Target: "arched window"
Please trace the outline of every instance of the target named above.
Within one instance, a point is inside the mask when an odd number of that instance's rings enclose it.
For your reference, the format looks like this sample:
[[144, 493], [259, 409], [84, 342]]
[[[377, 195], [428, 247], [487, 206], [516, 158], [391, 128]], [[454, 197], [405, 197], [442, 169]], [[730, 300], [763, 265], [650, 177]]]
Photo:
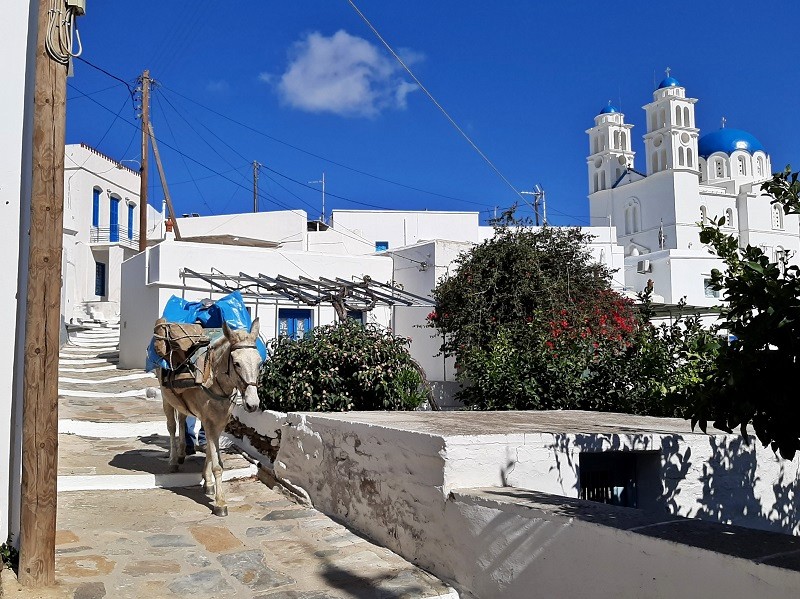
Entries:
[[594, 192], [598, 191], [599, 187], [599, 173], [595, 172], [593, 178], [593, 187], [592, 191]]
[[103, 191], [99, 188], [95, 187], [93, 190], [92, 218], [92, 227], [99, 228], [100, 203], [100, 196]]
[[734, 225], [733, 214], [733, 210], [730, 208], [728, 208], [725, 213], [725, 226], [727, 227], [731, 227], [731, 229]]
[[119, 242], [119, 205], [122, 198], [111, 196], [110, 201], [109, 228], [109, 236], [108, 240], [111, 242]]
[[684, 126], [687, 127], [691, 127], [692, 125], [690, 121], [690, 112], [689, 107], [684, 107], [683, 112], [684, 110]]
[[682, 125], [682, 112], [680, 106], [676, 106], [675, 109], [675, 123], [678, 127]]
[[606, 189], [606, 175], [605, 171], [604, 171], [600, 173], [600, 188], [602, 189]]
[[669, 168], [667, 160], [667, 151], [664, 147], [661, 151], [661, 155], [660, 159], [661, 169], [665, 171], [668, 167]]
[[687, 148], [686, 151], [686, 158], [687, 166], [689, 167], [693, 167], [693, 152], [691, 148]]
[[763, 176], [764, 174], [764, 163], [763, 159], [760, 155], [757, 159], [757, 172], [758, 176]]
[[774, 229], [783, 230], [783, 213], [779, 204], [772, 204], [772, 228]]
[[598, 138], [594, 137], [592, 141], [592, 153], [598, 153], [599, 149]]
[[660, 123], [660, 127], [664, 127], [666, 124], [666, 111], [667, 110], [663, 109], [660, 112], [660, 120], [659, 118]]
[[739, 175], [746, 175], [746, 161], [745, 157], [740, 155], [737, 160], [738, 164], [738, 171]]
[[633, 220], [632, 207], [628, 206], [625, 211], [625, 234], [628, 235], [632, 234], [633, 230]]
[[651, 156], [651, 171], [655, 173], [659, 171], [658, 155], [658, 151], [654, 151]]
[[601, 135], [600, 138], [600, 149], [602, 150], [606, 150], [607, 148], [606, 138], [605, 135]]
[[614, 131], [614, 149], [619, 149], [620, 147], [620, 132], [618, 131]]
[[724, 169], [723, 160], [719, 157], [714, 160], [714, 168], [716, 175], [716, 179], [722, 179], [724, 176]]
[[650, 126], [650, 130], [653, 131], [658, 128], [657, 127], [657, 115], [656, 111], [651, 112]]
[[627, 150], [627, 136], [625, 131], [622, 131], [620, 135], [621, 146], [621, 150]]
[[679, 166], [685, 166], [685, 161], [684, 148], [679, 146], [678, 151], [678, 162]]
[[702, 224], [704, 227], [708, 220], [707, 214], [707, 210], [706, 206], [702, 205], [700, 207], [701, 222], [701, 226]]
[[640, 225], [641, 221], [640, 208], [638, 202], [633, 205], [633, 233], [639, 232], [641, 227]]

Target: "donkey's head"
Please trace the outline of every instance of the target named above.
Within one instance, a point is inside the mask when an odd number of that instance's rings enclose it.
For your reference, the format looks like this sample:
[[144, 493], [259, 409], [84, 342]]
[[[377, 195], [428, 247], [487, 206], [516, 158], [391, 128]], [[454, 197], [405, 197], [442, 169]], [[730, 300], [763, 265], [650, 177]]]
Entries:
[[259, 400], [257, 392], [257, 385], [260, 368], [262, 363], [261, 356], [256, 346], [259, 333], [259, 321], [257, 317], [253, 322], [249, 332], [243, 329], [231, 329], [223, 321], [223, 332], [230, 345], [230, 352], [231, 378], [235, 385], [242, 395], [244, 407], [249, 412], [255, 411], [259, 406]]

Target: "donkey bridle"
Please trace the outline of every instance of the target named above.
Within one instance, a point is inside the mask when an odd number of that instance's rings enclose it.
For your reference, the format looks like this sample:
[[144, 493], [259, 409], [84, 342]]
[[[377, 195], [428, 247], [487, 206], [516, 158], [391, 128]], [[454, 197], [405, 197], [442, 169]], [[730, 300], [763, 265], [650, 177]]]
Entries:
[[[232, 356], [233, 352], [240, 349], [259, 349], [255, 343], [248, 343], [242, 342], [232, 345], [230, 348], [226, 374], [229, 378], [233, 361]], [[213, 398], [221, 401], [224, 400], [233, 401], [237, 388], [235, 387], [230, 396], [216, 394], [208, 388], [203, 385], [202, 388], [207, 394]], [[241, 382], [245, 385], [245, 389], [252, 386], [257, 386], [257, 382], [250, 382], [244, 379], [234, 364], [233, 366], [233, 370]]]

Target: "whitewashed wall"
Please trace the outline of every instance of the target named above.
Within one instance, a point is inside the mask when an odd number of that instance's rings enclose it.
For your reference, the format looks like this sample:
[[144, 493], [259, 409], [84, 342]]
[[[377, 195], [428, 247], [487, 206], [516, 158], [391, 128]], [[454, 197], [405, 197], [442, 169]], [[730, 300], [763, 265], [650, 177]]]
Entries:
[[0, 210], [0, 253], [3, 257], [2, 280], [0, 287], [0, 329], [4, 332], [0, 338], [0, 543], [5, 542], [11, 532], [18, 538], [19, 524], [22, 378], [28, 261], [28, 236], [32, 166], [31, 162], [34, 59], [38, 2], [21, 0], [4, 4], [0, 27], [0, 48], [3, 59], [3, 82], [0, 97]]
[[306, 242], [307, 217], [305, 211], [298, 210], [294, 211], [279, 211], [182, 218], [178, 218], [178, 223], [182, 237], [188, 238], [198, 236], [227, 235], [279, 243], [286, 249], [303, 250], [307, 249]]
[[[147, 250], [147, 257], [137, 256], [123, 263], [122, 269], [120, 363], [122, 368], [143, 368], [145, 360], [145, 349], [151, 337], [155, 320], [160, 316], [167, 301], [173, 294], [188, 300], [222, 297], [223, 293], [196, 279], [183, 280], [180, 275], [181, 269], [188, 268], [200, 273], [210, 273], [213, 268], [225, 273], [236, 275], [243, 272], [253, 275], [261, 273], [270, 276], [281, 274], [290, 277], [304, 276], [311, 279], [340, 277], [349, 280], [367, 275], [380, 282], [392, 281], [392, 260], [387, 256], [347, 256], [299, 251], [228, 246], [167, 240]], [[308, 308], [305, 304], [283, 301], [247, 300], [253, 317], [259, 317], [262, 337], [270, 339], [276, 336], [278, 322], [278, 308]], [[313, 326], [332, 323], [337, 319], [333, 307], [326, 305], [312, 308]], [[368, 314], [367, 321], [389, 327], [391, 315], [387, 307], [377, 307]]]
[[[65, 178], [63, 263], [62, 314], [67, 324], [92, 316], [87, 309], [87, 302], [94, 306], [102, 306], [103, 317], [114, 318], [119, 312], [121, 263], [138, 251], [138, 242], [128, 239], [128, 226], [132, 226], [134, 240], [139, 238], [139, 202], [140, 180], [139, 173], [131, 168], [129, 163], [123, 164], [83, 144], [70, 144], [65, 147]], [[110, 223], [111, 197], [119, 199], [119, 242], [108, 242], [108, 230]], [[106, 293], [102, 295], [95, 294], [95, 269], [98, 261], [106, 265]], [[93, 193], [95, 188], [100, 189], [99, 218], [98, 226], [102, 236], [92, 238]], [[161, 214], [148, 205], [148, 239], [160, 228]], [[132, 221], [128, 223], [129, 203], [134, 208]]]
[[371, 247], [370, 253], [375, 251], [375, 243], [379, 241], [387, 242], [390, 250], [424, 241], [439, 239], [458, 241], [478, 242], [479, 213], [475, 212], [402, 211], [366, 210], [333, 210], [331, 218], [331, 225], [334, 229], [366, 239]]
[[[488, 515], [498, 519], [493, 523], [484, 521], [476, 532], [472, 514], [454, 512], [448, 497], [459, 489], [508, 486], [572, 498], [579, 497], [579, 457], [581, 452], [616, 451], [648, 452], [649, 460], [639, 479], [650, 484], [651, 502], [643, 506], [652, 511], [799, 535], [800, 521], [795, 511], [795, 492], [800, 481], [797, 462], [782, 461], [753, 441], [749, 446], [737, 435], [709, 435], [675, 432], [688, 429], [688, 423], [679, 420], [639, 418], [622, 415], [571, 412], [566, 416], [602, 419], [602, 427], [622, 429], [635, 424], [642, 432], [598, 434], [541, 433], [536, 418], [561, 417], [566, 413], [525, 413], [531, 423], [530, 432], [519, 426], [520, 413], [506, 413], [517, 422], [500, 433], [484, 413], [458, 414], [463, 430], [485, 431], [471, 434], [438, 433], [437, 418], [453, 416], [446, 414], [362, 413], [328, 414], [268, 413], [257, 418], [237, 409], [236, 416], [281, 444], [274, 459], [274, 474], [298, 494], [307, 496], [316, 508], [339, 518], [407, 558], [445, 578], [465, 584], [484, 566], [470, 547], [500, 547], [514, 539], [518, 521], [496, 511]], [[504, 563], [505, 554], [494, 554], [497, 569], [505, 569], [505, 583], [515, 579], [513, 559]], [[522, 586], [513, 594], [484, 594], [479, 596], [527, 597]], [[704, 563], [718, 571], [727, 558], [718, 557]], [[611, 542], [629, 542], [616, 532], [606, 538]], [[640, 552], [646, 544], [636, 542], [625, 551]], [[579, 545], [588, 535], [569, 541], [568, 546]]]

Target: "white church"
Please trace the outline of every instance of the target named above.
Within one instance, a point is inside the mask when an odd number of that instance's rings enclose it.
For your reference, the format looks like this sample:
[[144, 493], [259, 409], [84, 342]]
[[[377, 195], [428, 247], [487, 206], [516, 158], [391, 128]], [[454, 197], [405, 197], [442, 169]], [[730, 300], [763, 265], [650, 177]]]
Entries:
[[644, 136], [646, 154], [644, 172], [637, 170], [631, 145], [632, 125], [625, 123], [624, 115], [610, 103], [595, 118], [595, 125], [587, 131], [591, 151], [587, 158], [591, 223], [596, 226], [611, 225], [616, 228], [618, 242], [625, 250], [625, 288], [640, 292], [652, 279], [655, 294], [671, 305], [685, 298], [689, 305], [708, 306], [719, 304], [719, 293], [709, 288], [711, 269], [724, 267], [700, 241], [698, 222], [725, 219], [724, 228], [739, 237], [741, 246], [760, 246], [774, 261], [785, 254], [795, 264], [800, 250], [800, 224], [798, 215], [787, 215], [761, 191], [761, 184], [772, 175], [770, 157], [757, 138], [745, 131], [725, 127], [701, 136], [695, 120], [695, 98], [687, 97], [685, 87], [668, 74], [653, 93], [653, 101], [645, 105], [647, 130]]

